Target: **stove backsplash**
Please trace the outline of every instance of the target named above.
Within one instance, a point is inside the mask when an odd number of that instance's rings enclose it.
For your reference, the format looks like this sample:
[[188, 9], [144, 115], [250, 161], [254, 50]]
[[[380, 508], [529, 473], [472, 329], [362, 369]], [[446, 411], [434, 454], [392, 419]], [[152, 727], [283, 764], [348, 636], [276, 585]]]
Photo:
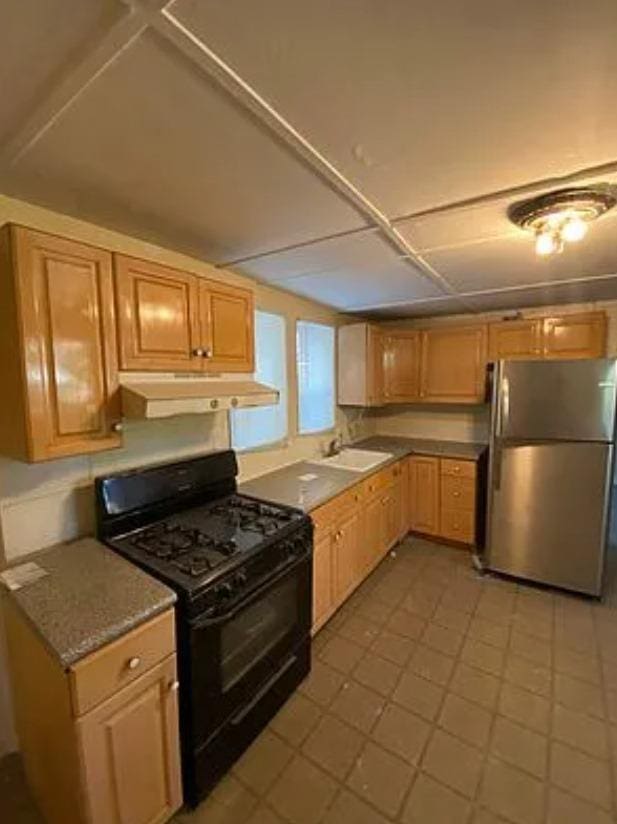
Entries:
[[[92, 483], [96, 476], [155, 462], [179, 459], [230, 447], [227, 412], [213, 414], [178, 417], [155, 421], [126, 421], [125, 426], [125, 444], [123, 448], [91, 456], [68, 458], [41, 464], [27, 464], [0, 458], [0, 568], [6, 562], [13, 562], [21, 556], [53, 544], [94, 532], [94, 521]], [[323, 444], [331, 437], [321, 435], [290, 438], [286, 445], [239, 455], [240, 478], [244, 479], [258, 475], [280, 466], [318, 454]], [[366, 424], [350, 427], [358, 413], [338, 411], [337, 425], [347, 438], [373, 434]]]

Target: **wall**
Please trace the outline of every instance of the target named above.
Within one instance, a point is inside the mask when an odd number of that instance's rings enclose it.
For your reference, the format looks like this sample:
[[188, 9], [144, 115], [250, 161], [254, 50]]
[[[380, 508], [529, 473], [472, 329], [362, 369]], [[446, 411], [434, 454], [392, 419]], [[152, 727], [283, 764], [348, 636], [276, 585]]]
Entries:
[[[229, 447], [228, 414], [221, 412], [210, 415], [181, 417], [162, 421], [126, 422], [123, 448], [96, 455], [62, 459], [43, 464], [29, 465], [0, 457], [0, 566], [43, 547], [93, 532], [94, 525], [92, 483], [95, 476], [120, 469]], [[221, 276], [206, 263], [22, 202], [0, 196], [0, 225], [11, 221], [73, 238], [114, 250], [215, 277]], [[287, 318], [289, 391], [288, 400], [289, 432], [295, 434], [297, 393], [295, 382], [295, 319], [300, 318], [336, 324], [345, 320], [331, 310], [312, 302], [258, 284], [232, 272], [229, 280], [254, 287], [258, 308], [283, 314]], [[318, 454], [323, 445], [333, 435], [303, 436], [291, 434], [286, 442], [278, 447], [239, 456], [241, 479], [260, 474], [278, 466]], [[13, 748], [15, 743], [11, 728], [5, 665], [0, 636], [0, 754]], [[337, 410], [336, 427], [343, 433], [361, 435], [370, 425], [353, 426], [359, 412]]]
[[[464, 441], [487, 441], [489, 429], [489, 411], [487, 406], [447, 406], [418, 404], [414, 405], [392, 406], [372, 410], [370, 416], [376, 434], [405, 435], [417, 437]], [[609, 355], [617, 356], [617, 300], [591, 303], [540, 307], [519, 310], [527, 317], [537, 317], [557, 313], [561, 314], [601, 310], [606, 311], [608, 318], [608, 336], [607, 351]], [[430, 320], [430, 325], [495, 321], [513, 313], [494, 312], [474, 316], [464, 315], [435, 318]], [[415, 328], [428, 325], [425, 321], [389, 322], [382, 325], [400, 328]]]

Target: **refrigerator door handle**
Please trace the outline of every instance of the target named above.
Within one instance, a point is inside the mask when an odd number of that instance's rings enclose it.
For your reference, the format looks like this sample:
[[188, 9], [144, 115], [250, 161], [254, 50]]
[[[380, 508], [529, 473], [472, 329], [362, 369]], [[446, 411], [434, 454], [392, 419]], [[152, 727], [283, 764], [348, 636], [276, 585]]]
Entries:
[[507, 429], [509, 422], [510, 405], [509, 386], [509, 379], [504, 377], [501, 381], [500, 394], [499, 417], [499, 434], [502, 434]]
[[501, 478], [502, 456], [503, 448], [500, 438], [494, 438], [493, 447], [492, 483], [494, 491], [499, 491], [501, 484]]

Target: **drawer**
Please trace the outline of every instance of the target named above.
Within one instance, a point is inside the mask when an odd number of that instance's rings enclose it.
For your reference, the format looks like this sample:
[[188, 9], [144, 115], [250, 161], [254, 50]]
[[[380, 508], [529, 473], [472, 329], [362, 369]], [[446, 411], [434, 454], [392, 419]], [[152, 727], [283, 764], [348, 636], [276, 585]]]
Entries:
[[359, 506], [363, 500], [364, 494], [362, 484], [357, 484], [311, 512], [311, 518], [313, 522], [315, 530], [315, 534], [314, 541], [316, 542], [328, 532], [332, 529], [333, 523], [337, 521], [355, 507]]
[[400, 473], [400, 464], [397, 463], [384, 469], [372, 475], [363, 482], [363, 489], [365, 498], [371, 497], [381, 491], [385, 490], [393, 484]]
[[441, 475], [450, 475], [459, 477], [474, 478], [476, 477], [476, 465], [475, 461], [447, 459], [441, 459]]
[[441, 506], [445, 509], [451, 509], [475, 511], [475, 480], [464, 477], [457, 477], [449, 475], [442, 475], [440, 482], [441, 492]]
[[165, 658], [176, 651], [174, 613], [173, 608], [158, 616], [73, 665], [69, 671], [69, 679], [74, 716], [80, 716], [142, 675]]
[[440, 522], [440, 533], [443, 537], [469, 544], [475, 543], [475, 513], [470, 511], [446, 509], [441, 510]]

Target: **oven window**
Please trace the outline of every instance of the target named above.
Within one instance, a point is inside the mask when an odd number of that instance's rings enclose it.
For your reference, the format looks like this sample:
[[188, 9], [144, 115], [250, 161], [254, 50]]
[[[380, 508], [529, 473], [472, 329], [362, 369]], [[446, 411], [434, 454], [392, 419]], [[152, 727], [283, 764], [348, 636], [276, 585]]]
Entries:
[[273, 588], [264, 593], [263, 597], [253, 603], [223, 626], [221, 632], [221, 667], [222, 691], [225, 692], [233, 687], [253, 665], [263, 658], [283, 639], [296, 628], [298, 623], [299, 583], [298, 576], [291, 576]]

